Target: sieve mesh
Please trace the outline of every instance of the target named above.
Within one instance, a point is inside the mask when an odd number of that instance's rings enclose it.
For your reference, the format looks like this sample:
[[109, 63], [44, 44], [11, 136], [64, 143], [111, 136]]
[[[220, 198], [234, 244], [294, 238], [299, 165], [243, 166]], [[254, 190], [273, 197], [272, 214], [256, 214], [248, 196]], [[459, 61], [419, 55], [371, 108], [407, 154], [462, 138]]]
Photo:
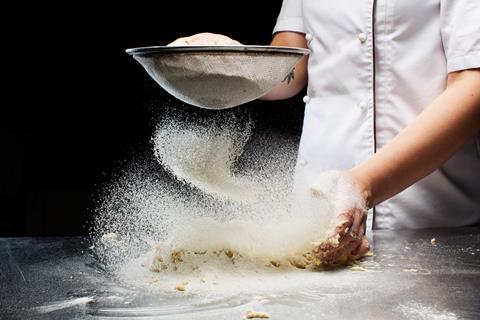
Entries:
[[195, 47], [148, 47], [131, 49], [127, 50], [146, 70], [150, 76], [168, 92], [177, 98], [191, 105], [209, 109], [221, 109], [234, 107], [261, 97], [282, 81], [289, 73], [303, 56], [309, 53], [307, 49], [284, 47], [258, 46], [199, 46]]

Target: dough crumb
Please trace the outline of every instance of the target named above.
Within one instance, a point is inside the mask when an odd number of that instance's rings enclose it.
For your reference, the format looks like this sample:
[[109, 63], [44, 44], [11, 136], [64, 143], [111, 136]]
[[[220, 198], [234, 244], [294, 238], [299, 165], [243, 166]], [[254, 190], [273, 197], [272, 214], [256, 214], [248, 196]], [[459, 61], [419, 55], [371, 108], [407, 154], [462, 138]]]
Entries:
[[175, 290], [180, 291], [186, 291], [186, 286], [183, 284], [179, 284], [175, 286]]
[[268, 313], [264, 312], [251, 311], [247, 311], [246, 315], [245, 316], [246, 319], [263, 319], [270, 318], [270, 316]]
[[228, 249], [227, 248], [224, 252], [227, 257], [229, 258], [233, 258], [234, 254], [235, 254], [233, 250]]
[[295, 266], [297, 268], [301, 269], [305, 269], [307, 266], [307, 262], [305, 260], [301, 259], [291, 259], [290, 261], [291, 265]]
[[176, 250], [171, 253], [170, 259], [173, 265], [173, 269], [176, 271], [181, 263], [183, 262], [184, 251], [182, 250]]
[[351, 267], [350, 270], [355, 271], [366, 271], [368, 270], [360, 266], [356, 265], [355, 265]]
[[163, 270], [169, 269], [168, 268], [168, 267], [164, 262], [161, 256], [155, 256], [150, 266], [149, 270], [152, 272], [160, 272]]
[[431, 245], [436, 246], [438, 243], [436, 238], [432, 238], [431, 241]]
[[372, 257], [376, 255], [371, 251], [369, 251], [363, 256], [368, 257]]
[[406, 269], [402, 270], [405, 272], [416, 273], [418, 272], [418, 270], [414, 268], [409, 268], [411, 269]]
[[270, 265], [276, 268], [279, 268], [280, 266], [280, 262], [275, 260], [271, 260], [273, 261], [270, 261]]

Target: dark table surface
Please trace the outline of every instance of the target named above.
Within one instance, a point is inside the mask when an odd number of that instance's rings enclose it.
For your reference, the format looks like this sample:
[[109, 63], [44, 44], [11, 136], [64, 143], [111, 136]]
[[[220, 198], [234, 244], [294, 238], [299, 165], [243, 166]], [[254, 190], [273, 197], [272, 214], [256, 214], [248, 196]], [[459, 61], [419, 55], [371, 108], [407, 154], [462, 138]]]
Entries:
[[[121, 283], [102, 269], [89, 248], [90, 244], [87, 238], [0, 238], [0, 319], [110, 319], [114, 318], [169, 319], [242, 319], [247, 307], [268, 311], [272, 319], [474, 319], [480, 319], [480, 227], [469, 228], [390, 231], [374, 231], [371, 240], [376, 255], [363, 261], [361, 265], [367, 271], [357, 272], [347, 268], [328, 273], [316, 272], [309, 275], [312, 288], [299, 291], [293, 287], [280, 294], [273, 289], [259, 298], [248, 292], [203, 303], [194, 294], [189, 296], [170, 296], [138, 290], [129, 285]], [[429, 242], [436, 237], [438, 243], [435, 247]]]

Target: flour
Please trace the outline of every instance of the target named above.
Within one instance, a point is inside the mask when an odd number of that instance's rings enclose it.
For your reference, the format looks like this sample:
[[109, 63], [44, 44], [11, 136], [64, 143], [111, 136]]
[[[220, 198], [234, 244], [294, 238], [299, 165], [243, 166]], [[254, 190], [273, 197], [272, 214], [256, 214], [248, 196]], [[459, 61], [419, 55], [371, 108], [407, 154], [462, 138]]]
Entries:
[[[96, 250], [107, 266], [117, 270], [137, 258], [151, 272], [192, 272], [198, 268], [208, 269], [209, 264], [217, 265], [219, 269], [227, 269], [232, 262], [225, 252], [234, 252], [235, 268], [260, 268], [277, 263], [281, 269], [304, 269], [314, 262], [311, 256], [306, 258], [305, 253], [311, 251], [312, 243], [323, 239], [330, 224], [328, 217], [333, 218], [330, 204], [316, 202], [314, 206], [306, 201], [297, 201], [292, 190], [297, 144], [279, 134], [272, 133], [252, 136], [253, 123], [243, 113], [209, 117], [208, 121], [185, 122], [169, 118], [160, 122], [152, 139], [153, 149], [157, 164], [134, 162], [129, 170], [107, 189], [95, 221], [93, 233], [100, 238], [104, 234], [116, 233], [116, 241], [97, 241]], [[182, 263], [173, 263], [171, 257], [174, 252], [184, 252]], [[161, 174], [162, 168], [169, 173], [169, 177]], [[204, 256], [193, 254], [196, 252], [206, 252]], [[219, 260], [218, 252], [224, 252]]]
[[223, 124], [223, 127], [211, 126], [197, 126], [189, 127], [175, 121], [167, 121], [159, 124], [153, 139], [155, 154], [159, 162], [179, 180], [195, 187], [206, 193], [225, 199], [244, 201], [251, 199], [260, 191], [255, 183], [246, 177], [238, 177], [233, 174], [233, 165], [243, 153], [244, 147], [250, 135], [251, 125], [248, 120], [242, 127], [234, 128], [235, 122], [231, 121]]
[[47, 313], [73, 307], [84, 306], [84, 305], [93, 301], [93, 297], [79, 297], [81, 298], [76, 298], [64, 301], [61, 301], [53, 303], [48, 305], [42, 306], [35, 308], [38, 312], [43, 313]]
[[459, 319], [457, 315], [451, 312], [445, 310], [441, 310], [436, 307], [438, 306], [430, 305], [426, 305], [421, 303], [415, 302], [409, 302], [411, 303], [401, 304], [395, 307], [393, 310], [402, 314], [406, 318], [416, 320], [454, 320]]

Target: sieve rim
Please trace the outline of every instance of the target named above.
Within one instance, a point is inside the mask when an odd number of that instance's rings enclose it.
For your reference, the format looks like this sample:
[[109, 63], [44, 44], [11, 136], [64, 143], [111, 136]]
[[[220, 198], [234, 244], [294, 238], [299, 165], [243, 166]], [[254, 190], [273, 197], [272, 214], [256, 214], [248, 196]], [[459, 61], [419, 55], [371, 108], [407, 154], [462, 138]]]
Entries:
[[236, 46], [153, 46], [139, 47], [126, 49], [126, 53], [132, 56], [141, 55], [177, 53], [200, 53], [207, 52], [236, 53], [243, 52], [248, 53], [253, 52], [257, 53], [280, 54], [309, 55], [311, 51], [305, 48], [278, 46], [266, 46], [248, 45], [240, 46], [234, 45]]

